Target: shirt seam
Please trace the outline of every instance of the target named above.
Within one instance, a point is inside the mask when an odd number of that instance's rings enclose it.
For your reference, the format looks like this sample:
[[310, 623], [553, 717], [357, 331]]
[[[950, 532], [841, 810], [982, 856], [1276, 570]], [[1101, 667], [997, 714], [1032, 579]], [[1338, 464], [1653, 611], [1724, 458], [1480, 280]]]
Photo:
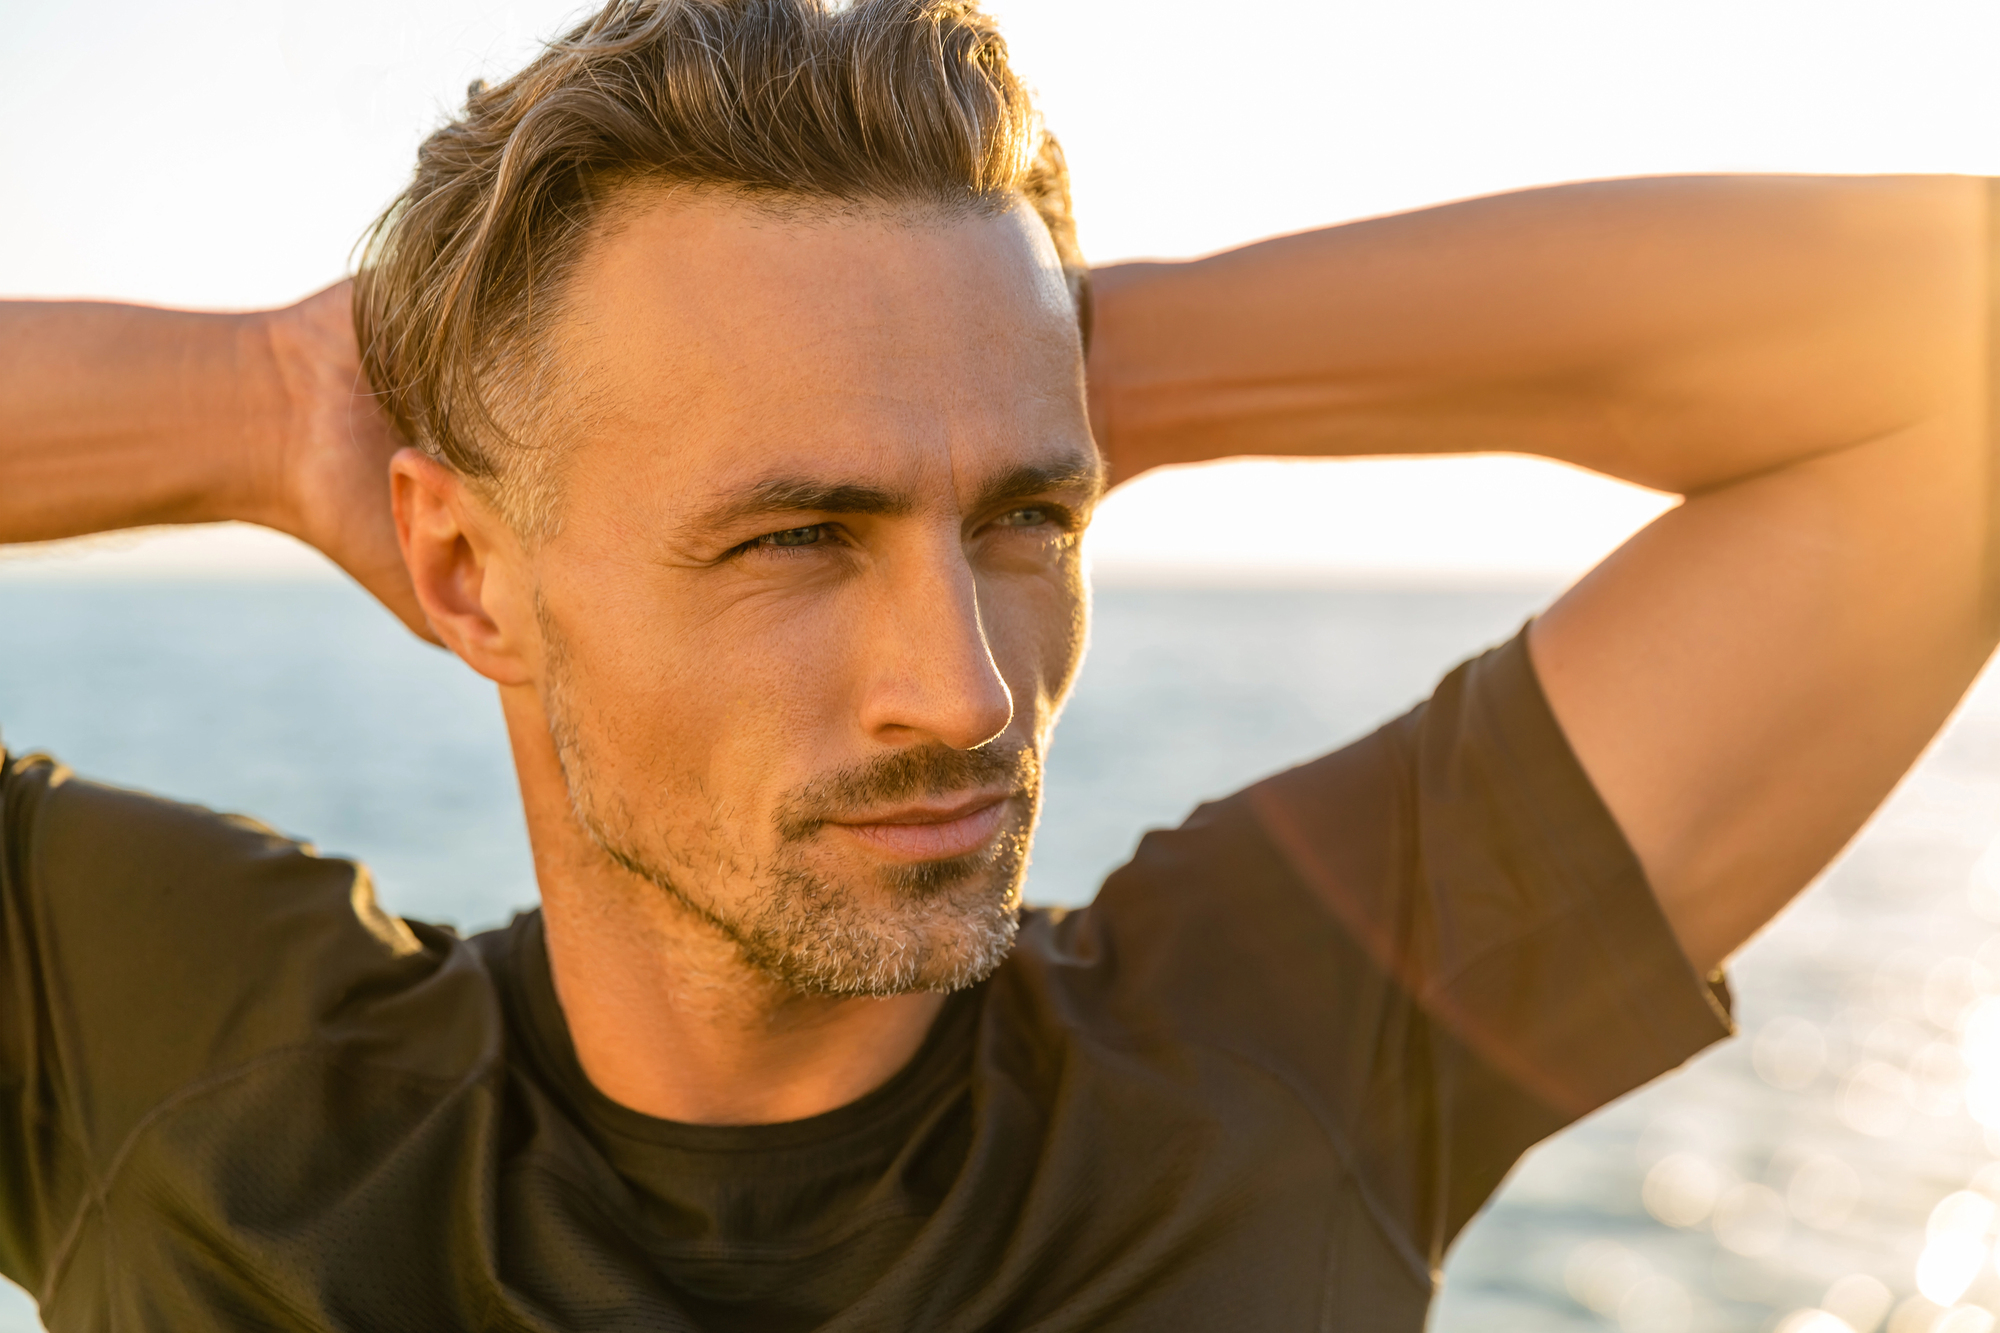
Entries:
[[1250, 1052], [1224, 1043], [1207, 1043], [1205, 1047], [1251, 1068], [1268, 1078], [1307, 1112], [1345, 1170], [1347, 1181], [1360, 1197], [1372, 1223], [1414, 1278], [1429, 1285], [1432, 1268], [1420, 1255], [1412, 1238], [1403, 1234], [1403, 1228], [1395, 1224], [1393, 1211], [1378, 1195], [1365, 1175], [1357, 1167], [1357, 1153], [1308, 1089], [1286, 1070]]
[[322, 1038], [311, 1038], [277, 1047], [252, 1058], [177, 1087], [147, 1110], [120, 1140], [100, 1172], [92, 1171], [92, 1192], [80, 1202], [63, 1234], [62, 1242], [51, 1252], [48, 1270], [36, 1299], [45, 1305], [53, 1300], [91, 1211], [109, 1211], [109, 1197], [141, 1137], [171, 1113], [229, 1084], [289, 1057], [315, 1054], [329, 1063], [351, 1068], [359, 1064], [378, 1074], [386, 1074], [417, 1082], [460, 1085], [477, 1079], [427, 1074], [390, 1065], [347, 1059]]

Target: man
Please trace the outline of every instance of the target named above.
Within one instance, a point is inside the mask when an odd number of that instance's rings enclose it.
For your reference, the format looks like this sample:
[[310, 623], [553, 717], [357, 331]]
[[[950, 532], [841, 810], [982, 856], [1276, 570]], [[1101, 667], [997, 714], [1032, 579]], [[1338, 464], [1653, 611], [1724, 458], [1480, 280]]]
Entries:
[[[1933, 735], [1989, 652], [1984, 186], [1963, 180], [1693, 180], [1569, 186], [1335, 228], [1191, 263], [1080, 272], [1060, 165], [985, 18], [940, 0], [620, 0], [438, 132], [372, 242], [348, 316], [345, 288], [257, 317], [16, 304], [0, 324], [0, 537], [20, 542], [143, 523], [245, 518], [304, 536], [500, 688], [544, 905], [473, 941], [380, 912], [361, 873], [242, 821], [76, 780], [44, 757], [13, 757], [4, 784], [0, 1268], [36, 1292], [51, 1328], [1417, 1329], [1444, 1249], [1527, 1146], [1726, 1034], [1714, 969], [1829, 860]], [[1202, 457], [1455, 451], [1542, 453], [1680, 493], [1685, 501], [1413, 714], [1151, 836], [1089, 909], [1018, 910], [1045, 746], [1086, 635], [1078, 539], [1104, 481]]]

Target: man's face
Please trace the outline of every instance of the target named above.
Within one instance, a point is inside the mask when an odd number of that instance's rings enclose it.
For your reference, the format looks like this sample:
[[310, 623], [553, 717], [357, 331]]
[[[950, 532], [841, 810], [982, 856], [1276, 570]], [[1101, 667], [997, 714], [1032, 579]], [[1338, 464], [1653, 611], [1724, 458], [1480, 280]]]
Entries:
[[783, 219], [724, 196], [649, 196], [597, 241], [577, 275], [564, 319], [559, 389], [581, 405], [560, 469], [559, 529], [531, 558], [544, 654], [538, 681], [576, 814], [602, 849], [731, 936], [750, 963], [806, 993], [878, 995], [962, 986], [992, 970], [1011, 940], [1050, 728], [1082, 654], [1087, 612], [1077, 544], [1101, 483], [1086, 419], [1075, 316], [1047, 236], [1030, 211], [948, 220], [905, 211]]

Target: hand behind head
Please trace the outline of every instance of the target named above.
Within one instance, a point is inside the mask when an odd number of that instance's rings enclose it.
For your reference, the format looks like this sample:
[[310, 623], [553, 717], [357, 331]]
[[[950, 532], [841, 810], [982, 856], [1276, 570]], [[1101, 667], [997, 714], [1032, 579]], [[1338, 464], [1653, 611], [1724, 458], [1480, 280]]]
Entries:
[[388, 461], [403, 444], [377, 405], [360, 365], [351, 311], [351, 281], [343, 281], [264, 318], [291, 404], [291, 425], [281, 443], [275, 483], [278, 493], [271, 525], [315, 546], [372, 593], [415, 633], [433, 644], [440, 642], [420, 607], [398, 547], [390, 506]]

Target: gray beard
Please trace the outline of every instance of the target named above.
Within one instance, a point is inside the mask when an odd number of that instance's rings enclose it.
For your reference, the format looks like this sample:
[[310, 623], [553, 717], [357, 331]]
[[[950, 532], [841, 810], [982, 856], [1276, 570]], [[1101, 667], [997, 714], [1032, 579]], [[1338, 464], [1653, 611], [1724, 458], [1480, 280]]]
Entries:
[[883, 998], [920, 991], [950, 992], [976, 984], [998, 968], [1014, 942], [1032, 821], [1002, 834], [989, 854], [905, 868], [918, 874], [890, 878], [887, 906], [863, 903], [851, 889], [796, 866], [779, 863], [763, 873], [749, 913], [728, 916], [684, 889], [676, 878], [588, 814], [572, 782], [571, 801], [586, 832], [615, 864], [654, 886], [731, 941], [747, 966], [798, 993], [817, 996]]

